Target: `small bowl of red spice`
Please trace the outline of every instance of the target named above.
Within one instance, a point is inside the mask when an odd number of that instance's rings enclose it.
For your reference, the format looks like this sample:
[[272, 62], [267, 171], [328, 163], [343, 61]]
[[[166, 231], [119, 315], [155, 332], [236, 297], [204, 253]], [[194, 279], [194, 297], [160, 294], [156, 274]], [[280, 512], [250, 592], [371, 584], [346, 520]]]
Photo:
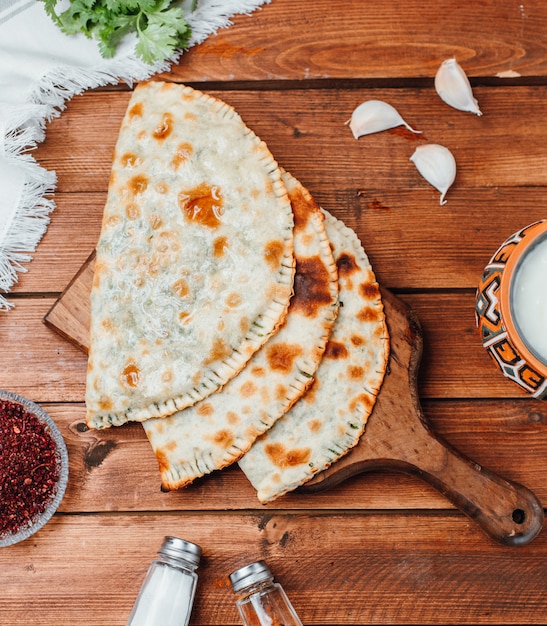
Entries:
[[68, 455], [66, 445], [60, 432], [53, 420], [40, 406], [29, 400], [11, 392], [0, 391], [0, 547], [10, 546], [26, 539], [41, 529], [56, 511], [64, 495], [68, 479]]

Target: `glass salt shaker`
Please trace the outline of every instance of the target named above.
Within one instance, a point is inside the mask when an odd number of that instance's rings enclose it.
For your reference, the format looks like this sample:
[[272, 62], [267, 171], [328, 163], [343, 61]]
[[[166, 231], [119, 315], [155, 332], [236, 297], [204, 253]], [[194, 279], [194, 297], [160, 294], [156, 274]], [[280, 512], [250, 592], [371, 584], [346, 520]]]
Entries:
[[230, 576], [232, 588], [237, 597], [237, 607], [242, 618], [244, 626], [303, 626], [284, 590], [280, 584], [274, 581], [274, 576], [265, 562], [261, 560], [234, 571]]
[[150, 565], [128, 620], [126, 626], [187, 626], [189, 622], [197, 583], [197, 575], [196, 570], [199, 564], [201, 555], [201, 548], [196, 544], [174, 537], [166, 536], [156, 558]]

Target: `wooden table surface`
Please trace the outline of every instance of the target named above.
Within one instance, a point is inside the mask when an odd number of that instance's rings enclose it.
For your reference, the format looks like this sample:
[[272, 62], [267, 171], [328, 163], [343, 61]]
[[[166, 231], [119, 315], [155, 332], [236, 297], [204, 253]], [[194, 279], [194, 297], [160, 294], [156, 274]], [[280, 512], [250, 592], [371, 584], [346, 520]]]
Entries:
[[[277, 160], [309, 189], [319, 203], [358, 232], [381, 283], [414, 309], [423, 327], [424, 349], [418, 391], [424, 413], [434, 431], [474, 462], [532, 490], [541, 502], [547, 502], [547, 409], [504, 378], [482, 347], [474, 319], [475, 290], [486, 262], [507, 236], [546, 215], [547, 157], [547, 4], [542, 0], [440, 0], [436, 2], [340, 0], [274, 0], [252, 15], [235, 17], [233, 25], [187, 53], [163, 79], [192, 85], [227, 101], [268, 145]], [[268, 562], [306, 624], [545, 624], [547, 620], [547, 530], [522, 547], [506, 546], [494, 540], [422, 479], [390, 472], [363, 473], [321, 494], [291, 494], [263, 507], [238, 467], [220, 471], [179, 492], [161, 493], [156, 459], [139, 424], [97, 432], [84, 427], [85, 354], [42, 323], [45, 315], [94, 248], [98, 237], [113, 148], [131, 91], [122, 85], [88, 92], [71, 100], [62, 115], [48, 125], [46, 140], [34, 153], [40, 165], [57, 171], [56, 209], [46, 236], [10, 296], [16, 307], [0, 318], [0, 387], [39, 402], [59, 425], [69, 448], [70, 476], [66, 495], [55, 517], [31, 539], [0, 551], [0, 624], [10, 625], [124, 625], [146, 570], [166, 534], [200, 543], [204, 552], [192, 625], [240, 624], [227, 575], [241, 565], [262, 558]], [[398, 129], [355, 140], [345, 124], [355, 106], [367, 99], [383, 99], [396, 107], [410, 125], [425, 132], [420, 136]], [[423, 180], [409, 159], [417, 144], [442, 143], [454, 153], [459, 171], [443, 207], [437, 192]], [[442, 60], [455, 56], [468, 75], [484, 115], [480, 117], [450, 109], [435, 93], [433, 79]]]

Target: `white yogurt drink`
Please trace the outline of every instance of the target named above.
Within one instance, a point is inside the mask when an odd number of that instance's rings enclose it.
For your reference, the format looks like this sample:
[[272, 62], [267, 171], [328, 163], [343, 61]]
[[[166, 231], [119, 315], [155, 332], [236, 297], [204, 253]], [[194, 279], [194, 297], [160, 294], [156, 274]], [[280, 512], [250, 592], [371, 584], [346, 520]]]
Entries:
[[517, 330], [528, 347], [543, 363], [547, 364], [547, 237], [543, 237], [537, 243], [533, 245], [520, 262], [512, 280], [511, 291], [511, 307]]

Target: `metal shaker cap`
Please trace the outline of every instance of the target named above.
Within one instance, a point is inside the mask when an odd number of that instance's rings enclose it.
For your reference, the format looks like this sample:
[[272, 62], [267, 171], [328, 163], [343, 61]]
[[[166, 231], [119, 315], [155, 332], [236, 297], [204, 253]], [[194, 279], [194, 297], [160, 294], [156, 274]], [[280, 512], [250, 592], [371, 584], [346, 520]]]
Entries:
[[202, 551], [199, 545], [193, 543], [176, 537], [166, 536], [162, 545], [159, 551], [160, 554], [176, 559], [180, 559], [185, 560], [196, 566], [199, 564]]
[[269, 579], [273, 579], [273, 575], [266, 563], [262, 560], [250, 564], [242, 567], [231, 573], [229, 577], [232, 585], [233, 591], [237, 592], [250, 585], [265, 581]]

